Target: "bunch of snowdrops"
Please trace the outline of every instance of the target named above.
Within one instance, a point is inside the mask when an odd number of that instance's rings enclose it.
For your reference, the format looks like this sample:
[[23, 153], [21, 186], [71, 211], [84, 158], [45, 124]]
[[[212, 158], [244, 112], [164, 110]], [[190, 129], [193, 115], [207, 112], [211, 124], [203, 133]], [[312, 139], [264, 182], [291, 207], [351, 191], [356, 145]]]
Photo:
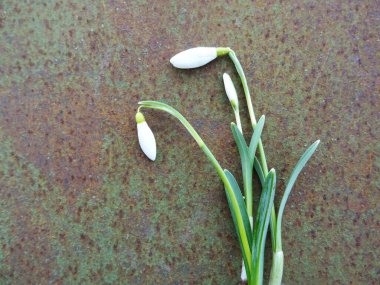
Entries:
[[[243, 180], [243, 191], [241, 191], [238, 183], [233, 174], [222, 167], [213, 154], [193, 127], [178, 111], [166, 104], [155, 101], [140, 101], [136, 117], [138, 137], [141, 148], [148, 158], [154, 161], [157, 153], [155, 138], [142, 113], [141, 109], [156, 109], [169, 113], [180, 121], [209, 159], [223, 183], [229, 206], [235, 227], [243, 258], [241, 277], [242, 281], [248, 281], [248, 285], [259, 285], [263, 284], [264, 260], [264, 252], [268, 228], [270, 228], [272, 249], [272, 262], [269, 285], [281, 285], [284, 263], [284, 256], [282, 246], [281, 226], [285, 206], [290, 193], [300, 172], [317, 148], [320, 141], [315, 141], [305, 152], [301, 157], [290, 176], [285, 189], [277, 213], [274, 206], [274, 199], [276, 187], [276, 174], [275, 169], [268, 170], [267, 162], [261, 136], [265, 121], [264, 115], [257, 121], [255, 115], [247, 82], [243, 69], [234, 51], [230, 48], [218, 47], [197, 47], [180, 52], [170, 59], [173, 66], [182, 69], [198, 68], [219, 57], [228, 56], [232, 61], [240, 78], [247, 104], [253, 133], [248, 144], [243, 135], [240, 117], [238, 96], [233, 82], [228, 74], [224, 73], [223, 78], [224, 86], [235, 116], [235, 122], [230, 125], [240, 155]], [[253, 195], [252, 178], [254, 170], [260, 179], [261, 193], [257, 213], [253, 214]]]

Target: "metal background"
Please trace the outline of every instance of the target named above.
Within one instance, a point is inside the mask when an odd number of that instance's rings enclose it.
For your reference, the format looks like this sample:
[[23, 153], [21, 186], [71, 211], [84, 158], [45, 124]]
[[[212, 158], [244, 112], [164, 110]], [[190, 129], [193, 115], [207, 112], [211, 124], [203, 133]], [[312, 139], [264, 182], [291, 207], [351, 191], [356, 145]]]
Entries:
[[[294, 165], [307, 146], [317, 139], [322, 139], [320, 147], [300, 176], [286, 207], [283, 229], [283, 246], [285, 254], [284, 284], [378, 284], [380, 278], [379, 145], [379, 3], [375, 1], [33, 1], [3, 1], [0, 7], [0, 284], [239, 284], [241, 256], [222, 185], [206, 158], [180, 124], [166, 114], [150, 111], [144, 113], [158, 141], [158, 157], [154, 164], [145, 158], [138, 145], [134, 118], [137, 102], [146, 98], [169, 103], [183, 113], [199, 132], [223, 166], [241, 177], [238, 155], [229, 127], [233, 116], [222, 86], [222, 72], [229, 72], [238, 86], [237, 77], [229, 58], [222, 58], [201, 69], [186, 71], [173, 69], [168, 60], [177, 52], [193, 46], [230, 46], [235, 50], [246, 71], [257, 116], [265, 113], [267, 118], [263, 138], [270, 166], [276, 168], [279, 178], [276, 206]], [[250, 133], [245, 103], [240, 96], [245, 135]], [[255, 202], [259, 194], [255, 186]]]

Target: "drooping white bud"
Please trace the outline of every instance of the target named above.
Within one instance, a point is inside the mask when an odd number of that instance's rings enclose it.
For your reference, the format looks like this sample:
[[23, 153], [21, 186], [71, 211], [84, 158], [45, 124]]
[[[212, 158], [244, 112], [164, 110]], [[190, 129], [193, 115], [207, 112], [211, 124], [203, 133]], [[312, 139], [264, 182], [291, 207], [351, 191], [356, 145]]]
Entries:
[[151, 160], [154, 161], [156, 158], [156, 143], [154, 135], [150, 128], [146, 122], [144, 117], [142, 113], [138, 112], [136, 115], [137, 128], [138, 134], [138, 138], [140, 146], [145, 155]]
[[224, 73], [223, 76], [224, 85], [226, 93], [232, 106], [234, 109], [234, 110], [238, 108], [238, 98], [236, 90], [232, 81], [230, 77], [227, 73]]
[[219, 56], [222, 56], [229, 53], [230, 49], [228, 48], [204, 47], [197, 47], [195, 48], [191, 48], [187, 50], [181, 52], [177, 54], [170, 59], [171, 64], [176, 68], [187, 69], [196, 68], [205, 65]]

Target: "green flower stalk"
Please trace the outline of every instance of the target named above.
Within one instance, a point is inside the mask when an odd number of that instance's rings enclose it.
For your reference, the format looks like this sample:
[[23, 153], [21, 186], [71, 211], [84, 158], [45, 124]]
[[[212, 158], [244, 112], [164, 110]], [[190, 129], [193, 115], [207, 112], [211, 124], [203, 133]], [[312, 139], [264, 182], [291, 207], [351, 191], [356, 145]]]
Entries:
[[[140, 105], [139, 109], [148, 108], [160, 110], [168, 113], [173, 116], [181, 122], [209, 159], [224, 184], [232, 215], [234, 219], [237, 232], [238, 232], [239, 239], [243, 254], [246, 268], [251, 268], [251, 252], [252, 236], [250, 228], [248, 216], [244, 204], [240, 189], [236, 189], [237, 183], [232, 174], [227, 169], [223, 170], [218, 161], [193, 127], [177, 110], [166, 104], [154, 101], [143, 101], [138, 103]], [[139, 110], [137, 114], [141, 113]]]
[[227, 73], [223, 73], [223, 80], [226, 93], [227, 96], [230, 102], [235, 115], [236, 123], [241, 133], [243, 133], [242, 128], [240, 117], [239, 108], [239, 103], [237, 93], [233, 83], [230, 77]]
[[[244, 197], [234, 176], [227, 170], [222, 168], [210, 150], [189, 122], [175, 109], [163, 103], [154, 101], [145, 101], [139, 102], [139, 108], [136, 119], [140, 146], [146, 155], [153, 161], [156, 157], [156, 143], [153, 134], [147, 124], [140, 110], [146, 108], [154, 109], [166, 112], [170, 114], [180, 121], [195, 140], [211, 162], [224, 185], [227, 199], [243, 256], [243, 262], [241, 278], [243, 281], [247, 280], [249, 285], [263, 285], [264, 267], [264, 252], [268, 229], [270, 228], [272, 248], [272, 263], [269, 285], [280, 285], [282, 280], [284, 261], [284, 255], [282, 247], [282, 234], [281, 230], [283, 214], [287, 200], [299, 174], [319, 145], [319, 140], [313, 143], [305, 152], [296, 165], [287, 184], [276, 215], [274, 204], [276, 181], [276, 173], [274, 169], [269, 171], [261, 137], [265, 121], [265, 115], [257, 121], [255, 115], [247, 82], [243, 69], [234, 51], [230, 48], [218, 47], [199, 47], [183, 51], [171, 58], [170, 62], [177, 68], [186, 69], [200, 67], [221, 56], [228, 55], [234, 64], [242, 84], [251, 122], [253, 133], [248, 145], [243, 135], [239, 111], [239, 101], [233, 82], [228, 74], [223, 75], [224, 86], [235, 116], [236, 123], [231, 123], [231, 130], [236, 143], [241, 161], [244, 191]], [[261, 193], [257, 211], [254, 216], [253, 209], [253, 203], [252, 174], [255, 169], [261, 183]]]

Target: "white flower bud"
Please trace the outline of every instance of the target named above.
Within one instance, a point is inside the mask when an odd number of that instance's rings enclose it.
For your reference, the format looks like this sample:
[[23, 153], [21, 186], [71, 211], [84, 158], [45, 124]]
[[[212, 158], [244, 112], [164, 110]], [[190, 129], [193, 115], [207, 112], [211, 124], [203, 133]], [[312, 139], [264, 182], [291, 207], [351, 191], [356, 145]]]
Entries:
[[136, 115], [137, 128], [138, 134], [138, 138], [140, 146], [145, 155], [151, 160], [154, 161], [156, 158], [156, 143], [154, 135], [150, 128], [146, 122], [144, 117], [142, 113], [138, 112]]
[[223, 79], [226, 93], [233, 108], [238, 108], [238, 98], [236, 90], [230, 76], [226, 73], [223, 74]]
[[171, 64], [176, 68], [187, 69], [196, 68], [205, 65], [216, 58], [218, 55], [217, 48], [213, 47], [195, 47], [197, 48], [192, 48], [181, 52], [177, 54], [170, 59]]

